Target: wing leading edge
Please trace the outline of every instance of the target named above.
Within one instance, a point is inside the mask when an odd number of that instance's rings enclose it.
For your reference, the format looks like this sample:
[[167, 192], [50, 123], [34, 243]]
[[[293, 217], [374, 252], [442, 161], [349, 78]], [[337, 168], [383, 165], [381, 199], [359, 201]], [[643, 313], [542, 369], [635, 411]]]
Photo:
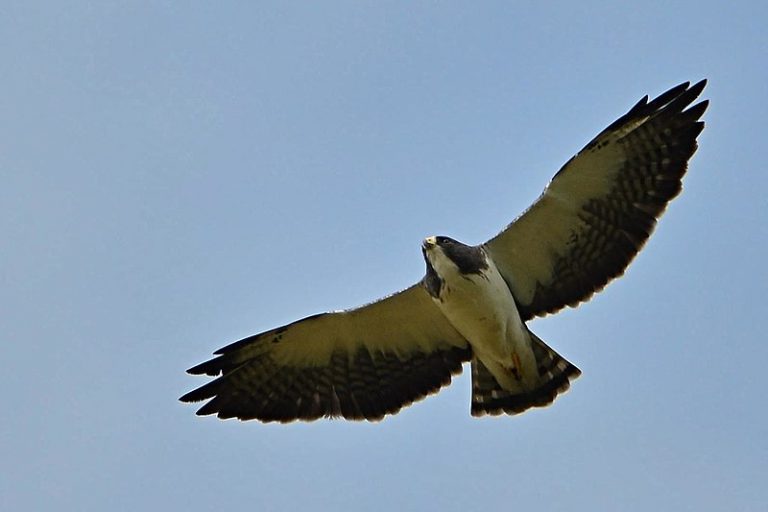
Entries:
[[692, 86], [686, 81], [649, 102], [645, 96], [626, 114], [610, 125], [561, 168], [535, 203], [498, 235], [484, 244], [516, 297], [523, 320], [554, 312], [566, 306], [574, 306], [588, 299], [614, 278], [620, 276], [645, 243], [668, 204], [682, 190], [681, 180], [687, 170], [688, 161], [697, 149], [696, 139], [705, 125], [700, 119], [709, 104], [706, 100], [689, 107], [704, 89], [707, 81], [703, 80]]
[[218, 376], [214, 380], [180, 397], [183, 402], [209, 401], [198, 411], [199, 415], [215, 414], [221, 418], [257, 419], [264, 421], [314, 420], [323, 417], [343, 417], [349, 419], [379, 420], [449, 384], [453, 375], [461, 372], [463, 363], [472, 356], [466, 341], [444, 318], [421, 285], [417, 285], [360, 308], [311, 316], [284, 326], [243, 339], [217, 351], [217, 357], [190, 369], [188, 373]]

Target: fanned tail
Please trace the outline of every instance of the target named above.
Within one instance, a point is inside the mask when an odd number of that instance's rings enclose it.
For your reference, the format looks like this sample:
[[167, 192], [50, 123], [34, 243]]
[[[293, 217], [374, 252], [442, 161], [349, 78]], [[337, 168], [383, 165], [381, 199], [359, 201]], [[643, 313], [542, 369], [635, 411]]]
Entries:
[[526, 390], [522, 388], [515, 390], [507, 390], [502, 388], [496, 379], [481, 361], [475, 357], [471, 360], [473, 393], [471, 410], [472, 416], [494, 415], [507, 414], [512, 415], [521, 413], [533, 407], [542, 407], [552, 404], [558, 395], [568, 390], [570, 386], [570, 381], [580, 376], [581, 372], [578, 368], [559, 355], [529, 330], [537, 366], [539, 378], [534, 389]]

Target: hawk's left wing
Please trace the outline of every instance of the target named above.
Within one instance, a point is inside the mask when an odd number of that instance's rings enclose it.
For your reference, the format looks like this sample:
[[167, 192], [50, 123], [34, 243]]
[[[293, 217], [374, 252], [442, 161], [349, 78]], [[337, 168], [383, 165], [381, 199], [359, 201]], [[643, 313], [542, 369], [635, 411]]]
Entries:
[[612, 124], [562, 167], [536, 202], [522, 215], [498, 235], [484, 245], [515, 296], [523, 320], [557, 311], [567, 305], [573, 306], [588, 299], [615, 277], [621, 275], [653, 231], [657, 219], [681, 189], [681, 180], [687, 169], [687, 164], [697, 147], [696, 139], [705, 125], [700, 119], [709, 104], [706, 100], [688, 108], [703, 90], [706, 80], [691, 86], [685, 82], [649, 102], [646, 95], [625, 115]]
[[217, 351], [217, 357], [190, 369], [189, 373], [219, 377], [180, 398], [185, 402], [209, 401], [198, 411], [199, 415], [217, 414], [221, 418], [254, 419], [283, 422], [341, 416], [350, 419], [378, 420], [450, 383], [452, 375], [461, 372], [463, 363], [472, 356], [467, 341], [448, 323], [420, 283], [376, 302], [354, 309], [316, 315], [241, 340]]

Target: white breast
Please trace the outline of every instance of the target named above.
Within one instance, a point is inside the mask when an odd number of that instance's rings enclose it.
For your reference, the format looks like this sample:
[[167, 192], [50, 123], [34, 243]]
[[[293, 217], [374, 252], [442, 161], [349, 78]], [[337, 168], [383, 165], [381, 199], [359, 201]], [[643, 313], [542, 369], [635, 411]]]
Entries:
[[528, 345], [527, 330], [521, 320], [513, 298], [509, 289], [492, 260], [488, 261], [488, 268], [477, 274], [461, 274], [457, 266], [438, 248], [430, 259], [437, 273], [444, 280], [444, 287], [439, 299], [433, 299], [449, 321], [469, 342], [481, 358], [502, 361], [508, 360], [512, 351]]

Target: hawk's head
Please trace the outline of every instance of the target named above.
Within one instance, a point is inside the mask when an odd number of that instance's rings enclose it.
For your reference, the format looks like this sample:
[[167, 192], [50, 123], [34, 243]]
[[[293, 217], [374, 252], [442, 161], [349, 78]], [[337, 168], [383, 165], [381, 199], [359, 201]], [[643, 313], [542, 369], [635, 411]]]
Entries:
[[427, 268], [427, 274], [425, 278], [425, 285], [429, 293], [435, 298], [439, 298], [441, 288], [446, 278], [450, 279], [451, 274], [478, 274], [488, 268], [487, 255], [481, 246], [469, 246], [446, 236], [432, 236], [425, 239], [421, 245]]

